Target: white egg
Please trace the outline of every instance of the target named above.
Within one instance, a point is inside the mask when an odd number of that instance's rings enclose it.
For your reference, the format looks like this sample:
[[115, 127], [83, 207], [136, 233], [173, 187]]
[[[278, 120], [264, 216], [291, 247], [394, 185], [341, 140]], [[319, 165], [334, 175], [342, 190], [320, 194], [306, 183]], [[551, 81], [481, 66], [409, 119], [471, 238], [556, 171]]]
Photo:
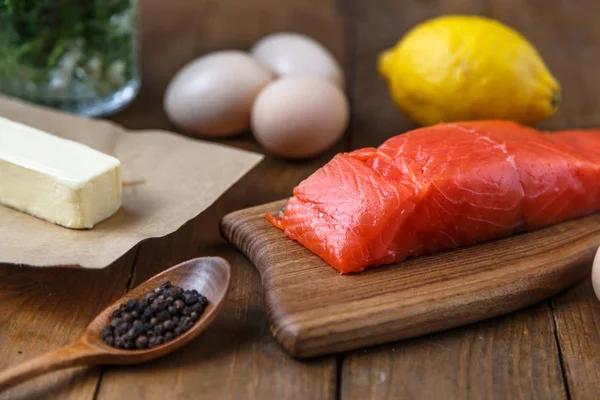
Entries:
[[250, 113], [253, 102], [258, 94], [273, 78], [274, 74], [245, 52], [229, 50], [212, 53], [196, 59], [185, 66], [176, 74], [166, 90], [164, 101], [165, 112], [171, 121], [186, 131], [203, 135], [210, 135], [222, 137], [236, 134], [249, 129]]
[[303, 158], [313, 156], [329, 148], [341, 138], [347, 126], [349, 117], [349, 107], [348, 102], [342, 90], [331, 82], [322, 78], [312, 77], [288, 77], [270, 83], [258, 96], [253, 106], [251, 121], [253, 133], [260, 144], [270, 152], [276, 155], [288, 158]]
[[594, 291], [598, 299], [600, 300], [600, 248], [599, 248], [596, 254], [593, 264], [592, 272], [592, 276], [591, 278]]
[[328, 79], [343, 88], [344, 80], [342, 69], [336, 60], [326, 48], [308, 36], [295, 33], [278, 33], [263, 38], [252, 47], [251, 52], [257, 59], [270, 68], [280, 77], [297, 76], [316, 76]]

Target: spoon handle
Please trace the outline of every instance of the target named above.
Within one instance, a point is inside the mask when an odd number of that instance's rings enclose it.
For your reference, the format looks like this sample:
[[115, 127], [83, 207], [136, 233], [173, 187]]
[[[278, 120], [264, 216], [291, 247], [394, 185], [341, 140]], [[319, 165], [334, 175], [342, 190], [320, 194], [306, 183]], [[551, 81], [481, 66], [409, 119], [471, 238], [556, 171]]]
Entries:
[[4, 371], [0, 372], [0, 392], [24, 382], [27, 380], [49, 372], [81, 365], [91, 364], [99, 352], [80, 340], [71, 344], [15, 366]]

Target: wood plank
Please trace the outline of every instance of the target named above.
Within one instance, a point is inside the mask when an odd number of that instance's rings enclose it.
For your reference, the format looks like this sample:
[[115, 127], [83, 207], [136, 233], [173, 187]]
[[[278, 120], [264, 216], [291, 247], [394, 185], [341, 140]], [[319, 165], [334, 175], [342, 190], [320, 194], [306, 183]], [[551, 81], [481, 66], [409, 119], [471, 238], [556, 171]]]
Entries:
[[[361, 351], [349, 353], [343, 363], [342, 386], [342, 398], [520, 398], [566, 398], [551, 316], [547, 305], [539, 305], [512, 315], [449, 332], [371, 349], [366, 354]], [[392, 105], [385, 82], [377, 76], [375, 61], [380, 50], [391, 46], [413, 25], [425, 19], [449, 13], [461, 13], [485, 15], [496, 17], [522, 31], [531, 38], [563, 85], [566, 94], [577, 97], [576, 79], [573, 74], [578, 73], [563, 52], [556, 52], [556, 38], [567, 31], [574, 32], [579, 29], [574, 25], [556, 27], [554, 7], [542, 1], [499, 0], [485, 1], [470, 0], [382, 1], [375, 4], [367, 0], [354, 0], [354, 13], [357, 26], [356, 73], [354, 89], [355, 108], [351, 142], [354, 148], [377, 145], [390, 136], [412, 128], [412, 124]], [[545, 127], [564, 128], [569, 122], [563, 112], [541, 126]], [[567, 50], [571, 53], [577, 52], [576, 45]], [[561, 5], [568, 8], [567, 1], [560, 1]], [[359, 374], [368, 378], [360, 380]], [[533, 15], [542, 15], [534, 20]], [[547, 374], [554, 378], [546, 379]]]
[[[260, 272], [265, 291], [265, 305], [271, 329], [277, 340], [294, 356], [305, 357], [334, 353], [435, 332], [497, 316], [533, 304], [556, 294], [589, 274], [591, 262], [600, 241], [600, 215], [595, 215], [504, 239], [435, 254], [408, 259], [399, 264], [369, 269], [358, 274], [342, 276], [317, 256], [296, 242], [290, 240], [263, 217], [268, 212], [277, 213], [286, 204], [283, 200], [227, 214], [222, 220], [222, 231], [227, 238], [250, 258]], [[306, 288], [306, 282], [311, 282], [310, 289]]]
[[[600, 81], [595, 67], [600, 61], [600, 28], [596, 16], [600, 14], [600, 3], [593, 0], [578, 1], [576, 7], [568, 0], [553, 1], [551, 7], [542, 0], [518, 1], [519, 12], [515, 12], [516, 1], [507, 2], [496, 0], [491, 2], [491, 10], [494, 16], [513, 25], [534, 43], [563, 87], [563, 101], [558, 115], [542, 125], [550, 127], [600, 127]], [[600, 340], [598, 334], [600, 327], [600, 302], [595, 298], [589, 279], [554, 299], [552, 303], [558, 340], [570, 398], [577, 399], [597, 398], [600, 387]]]
[[[289, 190], [290, 180], [296, 181], [305, 175], [306, 171], [293, 173], [282, 168], [279, 162], [268, 159], [236, 186], [208, 211], [168, 237], [142, 244], [136, 263], [134, 282], [140, 282], [155, 273], [182, 260], [203, 255], [220, 255], [232, 264], [232, 287], [228, 301], [217, 320], [195, 341], [177, 353], [149, 364], [124, 368], [108, 368], [104, 374], [98, 393], [100, 399], [110, 399], [119, 396], [135, 398], [177, 398], [195, 395], [204, 398], [303, 398], [328, 399], [335, 395], [336, 358], [330, 357], [309, 362], [299, 362], [287, 355], [272, 338], [266, 322], [260, 278], [249, 261], [218, 237], [218, 221], [222, 213], [253, 202], [260, 198]], [[277, 182], [273, 186], [263, 187], [262, 178], [273, 178]]]
[[[137, 249], [133, 249], [110, 267], [102, 270], [61, 269], [18, 267], [11, 265], [0, 265], [0, 370], [9, 367], [65, 345], [77, 339], [94, 316], [108, 304], [117, 299], [125, 293], [131, 270]], [[9, 391], [0, 394], [0, 399], [30, 399], [45, 398], [68, 399], [89, 399], [93, 397], [100, 374], [100, 368], [77, 368], [47, 375], [30, 381]]]
[[556, 298], [552, 302], [556, 324], [556, 329], [560, 347], [562, 360], [566, 375], [569, 394], [571, 399], [588, 399], [597, 398], [600, 391], [600, 303], [594, 294], [590, 278]]
[[[329, 399], [336, 395], [336, 360], [332, 357], [303, 362], [295, 361], [279, 347], [270, 334], [265, 316], [260, 278], [249, 261], [221, 238], [218, 231], [218, 220], [227, 212], [287, 196], [295, 185], [330, 158], [329, 154], [305, 163], [286, 162], [269, 157], [204, 214], [188, 223], [174, 234], [142, 244], [135, 266], [134, 282], [140, 282], [155, 273], [182, 260], [201, 255], [218, 255], [226, 258], [232, 265], [232, 287], [228, 301], [217, 320], [193, 343], [176, 353], [150, 364], [126, 368], [107, 368], [103, 376], [97, 397], [110, 399], [116, 397], [149, 398], [294, 398]], [[186, 62], [208, 51], [226, 48], [246, 49], [263, 35], [281, 30], [302, 32], [314, 37], [332, 50], [339, 60], [343, 60], [344, 44], [342, 22], [333, 0], [309, 4], [301, 0], [288, 1], [284, 6], [276, 0], [263, 0], [251, 2], [175, 1], [165, 7], [162, 0], [147, 0], [142, 3], [142, 21], [143, 87], [138, 99], [115, 119], [130, 128], [161, 127], [173, 129], [162, 111], [163, 91], [174, 73]], [[225, 143], [256, 150], [256, 143], [247, 135], [225, 141]]]
[[343, 361], [341, 399], [466, 399], [567, 399], [563, 382], [553, 330], [552, 314], [548, 304], [543, 304], [497, 319], [444, 333], [427, 336], [395, 344], [350, 353]]

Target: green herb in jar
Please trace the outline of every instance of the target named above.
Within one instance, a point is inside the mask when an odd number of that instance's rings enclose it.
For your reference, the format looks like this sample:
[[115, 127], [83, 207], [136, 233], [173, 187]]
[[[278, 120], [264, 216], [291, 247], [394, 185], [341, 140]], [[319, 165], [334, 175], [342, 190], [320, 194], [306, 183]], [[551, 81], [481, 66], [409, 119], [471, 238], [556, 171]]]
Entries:
[[55, 99], [91, 98], [107, 96], [137, 77], [135, 0], [0, 0], [0, 89], [11, 94], [11, 88], [17, 91], [35, 92], [46, 98]]

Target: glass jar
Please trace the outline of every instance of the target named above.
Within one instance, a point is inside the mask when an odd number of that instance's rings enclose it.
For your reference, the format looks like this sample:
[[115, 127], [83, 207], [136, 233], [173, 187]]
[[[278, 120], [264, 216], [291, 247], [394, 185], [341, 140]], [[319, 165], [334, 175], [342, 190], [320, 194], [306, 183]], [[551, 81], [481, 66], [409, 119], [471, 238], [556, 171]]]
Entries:
[[140, 84], [138, 64], [137, 37], [137, 0], [0, 0], [0, 92], [37, 103], [61, 109], [68, 112], [89, 116], [107, 115], [115, 112], [129, 103], [136, 95]]

